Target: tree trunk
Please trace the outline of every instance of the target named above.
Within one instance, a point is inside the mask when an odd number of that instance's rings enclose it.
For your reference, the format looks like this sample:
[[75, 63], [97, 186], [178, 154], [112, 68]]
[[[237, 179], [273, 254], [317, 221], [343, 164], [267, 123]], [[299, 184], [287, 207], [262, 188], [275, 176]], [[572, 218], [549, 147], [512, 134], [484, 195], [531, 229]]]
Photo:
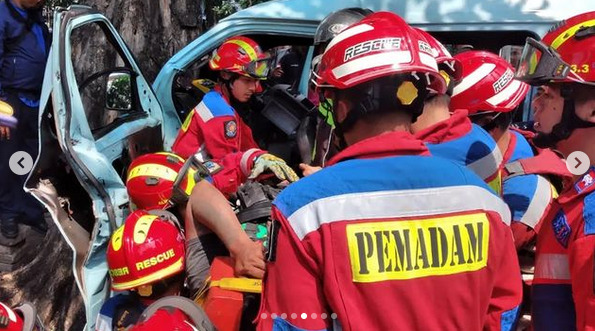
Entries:
[[[5, 257], [14, 262], [13, 272], [0, 274], [0, 300], [14, 306], [26, 300], [35, 304], [42, 319], [48, 330], [82, 330], [85, 324], [84, 306], [72, 272], [72, 251], [63, 239], [55, 225], [51, 224], [46, 236], [28, 237], [24, 246], [13, 248], [0, 246], [0, 258]], [[142, 71], [149, 82], [153, 81], [161, 68], [170, 57], [198, 36], [206, 24], [202, 17], [212, 23], [215, 19], [211, 11], [201, 9], [201, 5], [211, 6], [221, 0], [123, 0], [119, 1], [105, 0], [82, 0], [80, 4], [92, 6], [105, 15], [114, 25], [135, 56]], [[73, 54], [73, 59], [82, 59], [75, 62], [77, 72], [92, 72], [97, 65], [89, 62], [93, 57], [80, 54]], [[74, 52], [83, 52], [93, 48], [95, 40], [89, 37], [82, 36], [75, 43]]]
[[[0, 250], [4, 253], [8, 250], [14, 249], [14, 256], [19, 256], [18, 261], [15, 261], [13, 272], [3, 274], [0, 278], [0, 301], [4, 302], [11, 306], [17, 305], [26, 301], [33, 303], [47, 330], [83, 330], [85, 323], [84, 309], [81, 295], [76, 285], [72, 271], [72, 251], [66, 243], [55, 225], [51, 224], [45, 237], [38, 234], [22, 225], [20, 232], [26, 237], [24, 244], [11, 248], [1, 245]], [[3, 258], [10, 257], [7, 254], [1, 254]]]
[[[92, 6], [105, 15], [120, 33], [123, 38], [136, 58], [140, 67], [148, 81], [152, 82], [163, 65], [178, 51], [198, 36], [207, 22], [203, 22], [201, 10], [201, 0], [124, 0], [120, 1], [104, 0], [84, 0], [79, 3]], [[92, 44], [93, 40], [88, 38], [80, 40], [82, 50], [86, 49], [85, 44]], [[85, 63], [80, 62], [76, 71], [84, 70]], [[212, 2], [218, 0], [206, 0]]]

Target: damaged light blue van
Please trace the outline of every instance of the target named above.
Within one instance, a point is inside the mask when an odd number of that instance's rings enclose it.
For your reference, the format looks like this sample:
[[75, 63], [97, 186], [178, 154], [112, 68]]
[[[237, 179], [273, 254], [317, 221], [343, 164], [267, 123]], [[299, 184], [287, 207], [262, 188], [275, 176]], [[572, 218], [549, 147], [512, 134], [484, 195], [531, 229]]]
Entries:
[[[470, 45], [477, 49], [487, 49], [514, 60], [514, 46], [522, 46], [527, 36], [537, 38], [558, 20], [595, 8], [589, 1], [510, 0], [492, 1], [470, 0], [407, 0], [399, 1], [377, 0], [276, 0], [257, 5], [229, 16], [204, 33], [172, 57], [164, 66], [154, 82], [147, 82], [128, 47], [105, 16], [93, 9], [83, 6], [72, 6], [55, 14], [52, 45], [46, 70], [41, 102], [40, 127], [40, 153], [26, 185], [27, 189], [46, 205], [61, 232], [73, 250], [73, 271], [86, 308], [87, 329], [92, 331], [101, 305], [110, 295], [105, 254], [110, 233], [122, 223], [129, 211], [125, 182], [126, 170], [131, 160], [144, 153], [170, 149], [184, 116], [199, 101], [200, 93], [188, 80], [214, 77], [206, 65], [209, 54], [227, 38], [236, 35], [249, 35], [265, 48], [283, 50], [287, 45], [304, 49], [301, 78], [297, 84], [301, 93], [306, 96], [314, 33], [319, 21], [332, 11], [348, 7], [364, 7], [375, 11], [388, 10], [403, 16], [409, 23], [429, 31], [438, 39], [451, 47]], [[73, 59], [73, 39], [80, 34], [97, 40], [98, 46]], [[76, 72], [75, 62], [93, 58], [98, 64], [95, 72]], [[517, 120], [530, 120], [528, 102]], [[290, 129], [285, 132], [289, 136], [295, 133]]]

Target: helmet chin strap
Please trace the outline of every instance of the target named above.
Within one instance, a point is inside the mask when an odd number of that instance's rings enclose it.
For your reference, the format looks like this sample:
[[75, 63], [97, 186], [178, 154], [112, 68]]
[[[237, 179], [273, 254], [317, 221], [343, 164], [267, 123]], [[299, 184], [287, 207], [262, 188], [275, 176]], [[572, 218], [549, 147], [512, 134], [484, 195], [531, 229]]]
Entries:
[[348, 147], [348, 145], [344, 135], [347, 131], [351, 130], [359, 118], [364, 114], [378, 107], [373, 104], [372, 105], [373, 101], [372, 97], [368, 96], [361, 101], [358, 105], [352, 107], [343, 121], [341, 123], [337, 118], [335, 106], [338, 103], [334, 102], [332, 104], [332, 109], [330, 112], [334, 122], [335, 126], [334, 134], [338, 139], [338, 149], [343, 150]]
[[[348, 147], [344, 134], [346, 130], [349, 130], [353, 125], [357, 119], [357, 116], [353, 115], [351, 110], [347, 117], [343, 122], [339, 122], [336, 114], [335, 109], [331, 109], [330, 113], [333, 119], [335, 126], [333, 133], [337, 137], [338, 150], [341, 151]], [[348, 118], [350, 119], [348, 123]], [[331, 141], [329, 139], [329, 144]], [[332, 107], [334, 107], [334, 103]]]
[[233, 73], [230, 72], [230, 77], [229, 79], [225, 79], [221, 76], [220, 78], [227, 90], [230, 104], [232, 107], [236, 108], [236, 104], [237, 105], [243, 104], [233, 95], [233, 89], [232, 85], [239, 76], [237, 74]]
[[584, 128], [595, 127], [595, 123], [588, 122], [583, 120], [576, 115], [575, 108], [575, 103], [572, 97], [572, 88], [568, 86], [563, 86], [561, 92], [561, 94], [564, 99], [564, 102], [562, 116], [560, 122], [555, 125], [550, 133], [544, 133], [538, 132], [536, 136], [533, 139], [533, 143], [540, 148], [552, 148], [556, 146], [558, 142], [569, 138], [572, 133], [575, 129]]
[[[334, 101], [331, 106], [331, 112], [335, 126], [335, 134], [338, 140], [340, 150], [345, 149], [348, 145], [345, 138], [345, 132], [352, 130], [357, 121], [363, 116], [374, 113], [383, 112], [390, 112], [400, 110], [409, 112], [413, 123], [421, 113], [423, 109], [423, 104], [427, 97], [428, 91], [420, 80], [410, 81], [414, 84], [419, 94], [410, 104], [404, 105], [397, 99], [396, 92], [399, 87], [403, 84], [402, 80], [389, 79], [384, 81], [379, 81], [368, 85], [356, 92], [350, 93], [358, 93], [361, 97], [351, 108], [342, 122], [337, 119], [335, 106], [339, 103]], [[393, 95], [394, 97], [387, 97]]]

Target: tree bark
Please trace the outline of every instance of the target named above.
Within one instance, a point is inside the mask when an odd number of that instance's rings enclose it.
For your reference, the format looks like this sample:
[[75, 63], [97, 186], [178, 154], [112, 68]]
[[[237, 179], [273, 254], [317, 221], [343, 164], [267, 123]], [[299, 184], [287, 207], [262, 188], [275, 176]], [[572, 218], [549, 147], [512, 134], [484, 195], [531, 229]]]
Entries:
[[[197, 37], [203, 29], [206, 22], [203, 22], [201, 10], [201, 0], [124, 0], [120, 1], [102, 0], [84, 0], [79, 3], [92, 6], [102, 13], [110, 20], [134, 54], [145, 77], [149, 82], [153, 81], [161, 68], [173, 55]], [[92, 45], [94, 41], [88, 38], [84, 38], [80, 41], [82, 50], [87, 49], [86, 45]], [[77, 70], [83, 70], [87, 64], [82, 61], [76, 65], [81, 66]]]
[[[55, 225], [50, 224], [48, 231], [44, 237], [25, 227], [21, 226], [21, 230], [26, 238], [23, 246], [18, 246], [19, 254], [24, 254], [15, 264], [15, 268], [13, 272], [2, 274], [0, 278], [0, 300], [12, 307], [27, 301], [32, 303], [36, 308], [39, 315], [47, 330], [83, 330], [85, 323], [84, 307], [80, 293], [76, 285], [72, 271], [72, 252]], [[3, 246], [3, 251], [8, 248]]]

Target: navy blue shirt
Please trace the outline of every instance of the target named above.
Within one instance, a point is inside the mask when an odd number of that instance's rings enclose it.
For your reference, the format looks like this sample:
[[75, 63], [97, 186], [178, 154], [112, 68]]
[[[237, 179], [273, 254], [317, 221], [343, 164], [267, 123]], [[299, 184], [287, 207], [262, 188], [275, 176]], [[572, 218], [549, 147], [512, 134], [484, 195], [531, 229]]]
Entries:
[[[12, 45], [8, 45], [10, 40], [16, 40], [23, 30], [27, 29], [26, 24], [13, 16], [6, 2], [11, 0], [0, 1], [0, 38], [2, 41], [0, 44], [0, 95], [3, 94], [5, 89], [12, 89], [24, 92], [40, 91], [42, 86], [49, 45], [49, 35], [47, 26], [42, 21], [41, 16], [35, 17], [35, 22], [20, 41]], [[25, 19], [32, 13], [19, 8], [11, 2], [19, 15]], [[34, 15], [40, 15], [38, 12]]]

